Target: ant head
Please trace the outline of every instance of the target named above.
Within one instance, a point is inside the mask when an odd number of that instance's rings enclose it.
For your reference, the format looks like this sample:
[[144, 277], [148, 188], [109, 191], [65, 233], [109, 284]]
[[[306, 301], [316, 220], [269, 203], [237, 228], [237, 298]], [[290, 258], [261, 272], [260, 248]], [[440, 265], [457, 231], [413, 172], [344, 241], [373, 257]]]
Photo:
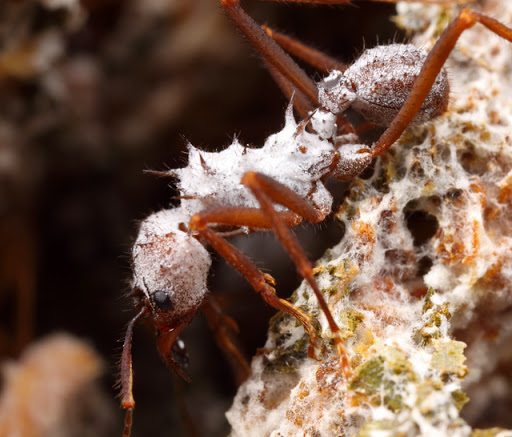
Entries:
[[136, 242], [133, 249], [133, 267], [134, 277], [133, 282], [135, 303], [139, 308], [146, 307], [156, 327], [161, 330], [168, 330], [189, 322], [202, 302], [207, 291], [206, 281], [211, 261], [209, 254], [200, 242], [191, 235], [179, 229], [179, 218], [174, 210], [167, 210], [152, 215], [143, 222]]
[[200, 242], [191, 235], [180, 229], [180, 224], [187, 221], [187, 216], [179, 207], [172, 210], [164, 210], [150, 216], [141, 223], [139, 234], [133, 248], [133, 270], [134, 274], [132, 295], [138, 313], [129, 323], [125, 333], [121, 362], [121, 404], [127, 410], [124, 435], [130, 435], [132, 412], [135, 404], [132, 391], [133, 377], [131, 352], [133, 329], [138, 319], [142, 317], [150, 317], [156, 329], [158, 349], [166, 362], [177, 374], [186, 380], [190, 380], [184, 369], [187, 360], [184, 345], [177, 336], [189, 324], [207, 292], [206, 281], [211, 262], [210, 255]]

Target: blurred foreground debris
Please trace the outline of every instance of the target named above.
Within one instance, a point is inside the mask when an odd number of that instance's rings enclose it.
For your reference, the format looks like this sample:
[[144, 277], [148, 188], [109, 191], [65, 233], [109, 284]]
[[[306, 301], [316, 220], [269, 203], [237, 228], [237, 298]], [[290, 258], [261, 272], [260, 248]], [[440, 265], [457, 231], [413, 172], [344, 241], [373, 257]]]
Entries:
[[105, 393], [101, 388], [98, 380], [104, 370], [102, 361], [94, 350], [87, 344], [67, 334], [54, 334], [43, 339], [27, 348], [18, 361], [8, 361], [1, 364], [3, 382], [0, 397], [0, 437], [77, 437], [110, 436], [114, 432], [113, 421], [115, 407], [109, 393]]

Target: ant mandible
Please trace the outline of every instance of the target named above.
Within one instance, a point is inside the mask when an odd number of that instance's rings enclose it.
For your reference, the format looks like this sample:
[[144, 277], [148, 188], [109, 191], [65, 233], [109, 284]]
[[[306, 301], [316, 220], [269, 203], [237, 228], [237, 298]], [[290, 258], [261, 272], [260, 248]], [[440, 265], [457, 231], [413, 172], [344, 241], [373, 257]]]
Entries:
[[[318, 339], [311, 319], [299, 309], [276, 295], [272, 276], [261, 272], [253, 262], [225, 239], [234, 233], [268, 229], [273, 230], [314, 292], [334, 338], [342, 372], [350, 378], [351, 367], [339, 329], [314, 278], [312, 266], [289, 228], [305, 220], [315, 223], [321, 222], [330, 213], [332, 198], [323, 183], [328, 177], [346, 181], [360, 174], [374, 158], [385, 152], [401, 135], [410, 124], [430, 121], [447, 110], [449, 99], [449, 82], [443, 66], [461, 34], [478, 23], [512, 43], [512, 29], [487, 16], [469, 9], [463, 9], [441, 35], [429, 53], [408, 44], [393, 44], [368, 50], [352, 65], [348, 67], [298, 42], [255, 23], [241, 7], [238, 0], [220, 0], [221, 5], [237, 27], [261, 55], [269, 70], [286, 95], [293, 98], [294, 107], [304, 120], [297, 125], [289, 106], [283, 130], [267, 139], [261, 149], [246, 148], [236, 141], [224, 151], [217, 153], [200, 152], [189, 144], [189, 162], [188, 167], [164, 173], [179, 178], [180, 206], [153, 214], [143, 221], [133, 249], [133, 296], [138, 313], [129, 323], [125, 337], [121, 362], [121, 403], [127, 411], [123, 436], [130, 436], [133, 410], [131, 344], [134, 324], [140, 317], [149, 317], [154, 324], [159, 352], [170, 367], [185, 379], [189, 379], [183, 367], [185, 348], [177, 336], [191, 321], [200, 306], [209, 315], [216, 313], [212, 303], [207, 297], [206, 281], [211, 259], [204, 245], [209, 245], [243, 275], [270, 305], [293, 316], [302, 324], [309, 339], [308, 355], [315, 359]], [[352, 126], [342, 114], [350, 106], [359, 111], [372, 123], [389, 126], [371, 148], [361, 143]], [[316, 85], [281, 47], [330, 75]], [[290, 3], [343, 4], [350, 0], [285, 0]], [[228, 340], [221, 338], [234, 360], [241, 361]], [[216, 323], [219, 337], [224, 336]]]

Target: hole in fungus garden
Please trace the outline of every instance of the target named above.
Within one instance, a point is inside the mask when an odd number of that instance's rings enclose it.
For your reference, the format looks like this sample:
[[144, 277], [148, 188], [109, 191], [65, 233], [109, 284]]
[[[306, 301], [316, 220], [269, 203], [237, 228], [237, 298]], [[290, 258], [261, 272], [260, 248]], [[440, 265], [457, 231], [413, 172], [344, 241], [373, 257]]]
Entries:
[[436, 217], [423, 210], [416, 210], [414, 211], [405, 211], [405, 218], [407, 226], [413, 238], [414, 246], [421, 246], [428, 242], [436, 233], [439, 227], [438, 221]]
[[464, 144], [465, 148], [457, 152], [458, 162], [460, 162], [462, 166], [466, 172], [472, 175], [482, 176], [488, 172], [488, 161], [479, 157], [475, 151], [475, 145], [469, 141], [465, 141]]
[[418, 262], [417, 278], [418, 277], [422, 277], [426, 275], [429, 271], [431, 268], [433, 264], [433, 262], [431, 258], [427, 256], [423, 256]]

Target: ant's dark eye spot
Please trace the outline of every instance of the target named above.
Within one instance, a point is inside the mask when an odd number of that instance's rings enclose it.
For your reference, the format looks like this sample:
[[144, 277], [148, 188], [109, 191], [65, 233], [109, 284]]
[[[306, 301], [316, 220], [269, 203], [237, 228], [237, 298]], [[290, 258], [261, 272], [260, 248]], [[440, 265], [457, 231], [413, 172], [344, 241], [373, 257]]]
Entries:
[[169, 296], [163, 291], [156, 291], [153, 295], [153, 300], [156, 307], [161, 310], [164, 311], [170, 310], [173, 307], [172, 302]]

